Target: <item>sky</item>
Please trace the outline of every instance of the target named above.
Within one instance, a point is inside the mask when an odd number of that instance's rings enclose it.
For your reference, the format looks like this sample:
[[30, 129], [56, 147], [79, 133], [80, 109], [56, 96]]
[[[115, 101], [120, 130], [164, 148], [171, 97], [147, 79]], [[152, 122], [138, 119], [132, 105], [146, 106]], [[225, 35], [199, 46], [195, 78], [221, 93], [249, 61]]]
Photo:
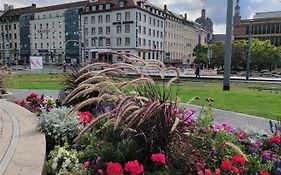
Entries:
[[[187, 13], [189, 19], [195, 21], [195, 19], [201, 16], [201, 11], [204, 6], [206, 10], [206, 16], [212, 19], [214, 26], [214, 33], [225, 33], [226, 13], [227, 0], [149, 0], [150, 3], [163, 7], [166, 3], [169, 10], [176, 13], [181, 14]], [[251, 18], [256, 12], [273, 11], [281, 11], [281, 0], [240, 0], [241, 13], [242, 19]], [[12, 5], [16, 8], [20, 7], [29, 6], [34, 2], [38, 7], [41, 6], [51, 5], [61, 3], [70, 2], [74, 2], [78, 0], [11, 0], [0, 0], [0, 10], [3, 10], [5, 3]]]

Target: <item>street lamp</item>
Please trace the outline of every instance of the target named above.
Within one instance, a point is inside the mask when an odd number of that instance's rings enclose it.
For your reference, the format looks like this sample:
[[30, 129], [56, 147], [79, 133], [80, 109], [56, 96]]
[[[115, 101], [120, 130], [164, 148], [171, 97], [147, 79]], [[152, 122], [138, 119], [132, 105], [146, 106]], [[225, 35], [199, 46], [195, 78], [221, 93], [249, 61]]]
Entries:
[[229, 91], [230, 89], [230, 82], [231, 66], [231, 62], [232, 44], [232, 24], [233, 16], [232, 18], [233, 12], [233, 0], [228, 0], [227, 7], [227, 18], [226, 25], [227, 23], [226, 30], [226, 35], [225, 50], [224, 67], [224, 77], [223, 90], [225, 91]]
[[250, 24], [249, 23], [249, 28], [248, 33], [249, 31], [248, 38], [248, 51], [247, 56], [246, 71], [246, 80], [249, 80], [250, 69], [250, 65], [251, 49], [251, 41], [252, 25], [252, 21], [254, 20], [249, 20]]

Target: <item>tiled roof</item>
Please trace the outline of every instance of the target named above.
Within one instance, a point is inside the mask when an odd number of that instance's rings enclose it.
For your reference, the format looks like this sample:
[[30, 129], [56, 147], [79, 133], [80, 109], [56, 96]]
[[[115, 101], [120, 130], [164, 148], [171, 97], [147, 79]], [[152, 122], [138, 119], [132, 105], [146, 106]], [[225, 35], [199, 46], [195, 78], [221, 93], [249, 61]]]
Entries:
[[[89, 1], [88, 6], [96, 5], [105, 4], [110, 4], [112, 5], [110, 9], [111, 10], [113, 10], [120, 9], [119, 2], [119, 0], [95, 0], [93, 1]], [[124, 0], [125, 3], [123, 8], [128, 8], [135, 7], [137, 5], [135, 0]]]
[[34, 5], [32, 6], [30, 6], [21, 8], [11, 9], [4, 13], [1, 17], [1, 18], [10, 17], [14, 17], [18, 16], [18, 17], [24, 14], [29, 13], [33, 10], [31, 9], [35, 9], [37, 7]]
[[33, 10], [32, 9], [32, 13], [44, 12], [49, 11], [64, 9], [74, 8], [75, 7], [79, 7], [87, 5], [88, 1], [77, 1], [79, 2], [67, 3], [61, 4], [49, 6], [37, 8]]

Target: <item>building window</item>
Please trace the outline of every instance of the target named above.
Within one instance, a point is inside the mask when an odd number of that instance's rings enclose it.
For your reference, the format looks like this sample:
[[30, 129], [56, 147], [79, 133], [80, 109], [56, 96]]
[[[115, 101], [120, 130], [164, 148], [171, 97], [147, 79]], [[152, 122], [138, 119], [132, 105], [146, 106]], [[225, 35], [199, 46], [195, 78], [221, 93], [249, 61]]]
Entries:
[[142, 22], [142, 14], [140, 12], [138, 16], [140, 22], [141, 20]]
[[85, 35], [86, 35], [90, 34], [88, 32], [88, 28], [85, 28]]
[[110, 26], [107, 26], [106, 29], [106, 34], [110, 34]]
[[143, 27], [143, 34], [146, 34], [146, 27]]
[[163, 25], [163, 21], [161, 21], [161, 28], [165, 27]]
[[92, 38], [91, 41], [92, 46], [96, 46], [96, 38]]
[[98, 17], [98, 23], [102, 23], [103, 21], [103, 17], [104, 16], [100, 15]]
[[117, 13], [117, 17], [116, 15], [117, 18], [117, 21], [121, 21], [121, 13]]
[[130, 26], [131, 25], [127, 24], [125, 26], [125, 33], [130, 33]]
[[153, 37], [155, 37], [155, 30], [153, 30]]
[[159, 39], [159, 31], [157, 31], [157, 36]]
[[152, 19], [153, 18], [149, 17], [149, 24], [152, 24]]
[[40, 25], [40, 29], [42, 29], [43, 25], [41, 23]]
[[91, 34], [94, 35], [96, 35], [96, 29], [93, 27], [91, 30]]
[[35, 43], [35, 49], [37, 49], [37, 43]]
[[141, 46], [141, 38], [138, 38], [138, 45]]
[[101, 27], [98, 28], [99, 35], [102, 35], [103, 33], [103, 28]]
[[40, 39], [43, 39], [43, 33], [40, 33]]
[[43, 43], [40, 43], [41, 49], [43, 49]]
[[124, 7], [124, 1], [119, 1], [120, 4], [119, 4], [121, 8]]
[[59, 23], [59, 27], [61, 27], [62, 23], [60, 21]]
[[110, 23], [110, 15], [108, 15], [110, 14], [106, 15], [106, 23]]
[[34, 39], [37, 39], [36, 34], [35, 32], [34, 35]]
[[110, 9], [111, 5], [112, 4], [106, 4], [106, 8], [107, 10]]
[[16, 24], [14, 24], [14, 30], [16, 30], [17, 26], [16, 28]]
[[126, 37], [125, 40], [125, 45], [130, 45], [130, 37]]
[[48, 23], [46, 23], [46, 29], [48, 29]]
[[106, 38], [106, 46], [110, 46], [111, 45], [111, 41], [110, 38]]
[[53, 32], [53, 38], [55, 38], [55, 32]]
[[95, 16], [92, 16], [91, 19], [91, 24], [95, 24]]
[[125, 12], [125, 20], [130, 20], [130, 12]]
[[56, 47], [56, 43], [54, 41], [53, 43], [53, 49], [57, 48]]
[[122, 32], [121, 25], [117, 25], [116, 28], [117, 26], [117, 33], [121, 33]]
[[84, 24], [88, 24], [88, 17], [84, 17]]
[[151, 29], [149, 29], [149, 33], [148, 33], [150, 37], [151, 35]]
[[85, 47], [88, 47], [89, 43], [88, 45], [88, 39], [85, 39], [84, 44]]
[[157, 27], [160, 27], [160, 22], [161, 21], [157, 20]]
[[14, 39], [17, 39], [17, 35], [18, 34], [14, 33]]
[[156, 24], [156, 19], [153, 19], [153, 26], [157, 25]]
[[143, 46], [146, 46], [146, 39], [143, 39]]
[[145, 13], [144, 15], [144, 20], [145, 24], [147, 20], [147, 17]]
[[123, 43], [122, 42], [121, 38], [117, 38], [117, 46], [119, 46]]
[[99, 40], [99, 46], [103, 46], [103, 38], [100, 37]]
[[56, 23], [52, 22], [52, 27], [55, 28], [55, 24]]
[[138, 33], [141, 34], [141, 26], [138, 26]]

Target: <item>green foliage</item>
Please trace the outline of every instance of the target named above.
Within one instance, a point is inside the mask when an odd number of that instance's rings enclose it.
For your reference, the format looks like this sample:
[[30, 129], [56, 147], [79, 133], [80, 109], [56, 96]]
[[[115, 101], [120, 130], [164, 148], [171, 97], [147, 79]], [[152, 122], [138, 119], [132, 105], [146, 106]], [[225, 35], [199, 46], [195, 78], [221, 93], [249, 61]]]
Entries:
[[247, 169], [249, 170], [245, 173], [250, 174], [257, 174], [261, 171], [266, 170], [271, 170], [272, 168], [272, 161], [264, 162], [262, 161], [262, 157], [256, 156], [248, 156]]

